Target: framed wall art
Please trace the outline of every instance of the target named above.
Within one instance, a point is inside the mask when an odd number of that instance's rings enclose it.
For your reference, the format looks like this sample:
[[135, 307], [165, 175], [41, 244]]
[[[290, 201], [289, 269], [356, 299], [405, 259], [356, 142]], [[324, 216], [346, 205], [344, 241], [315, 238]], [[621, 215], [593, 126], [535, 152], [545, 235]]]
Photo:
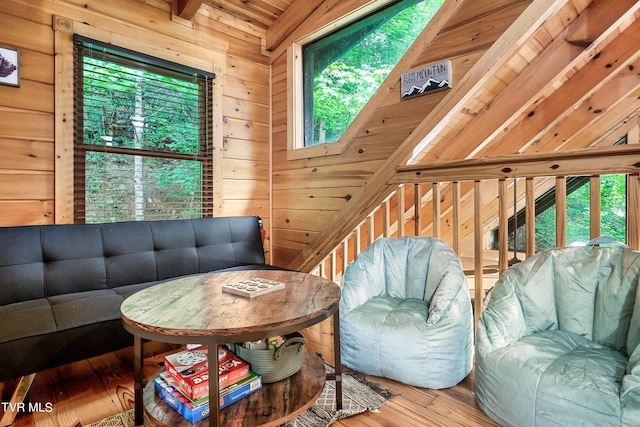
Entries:
[[0, 46], [0, 84], [20, 87], [20, 74], [19, 55], [19, 51], [15, 49]]

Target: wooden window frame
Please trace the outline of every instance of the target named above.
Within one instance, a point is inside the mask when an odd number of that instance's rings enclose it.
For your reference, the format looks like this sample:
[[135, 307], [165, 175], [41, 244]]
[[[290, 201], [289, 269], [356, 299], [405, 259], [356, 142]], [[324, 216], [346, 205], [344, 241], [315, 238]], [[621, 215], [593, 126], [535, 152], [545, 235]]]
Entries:
[[[153, 56], [169, 61], [178, 62], [186, 66], [217, 74], [212, 87], [212, 116], [213, 128], [212, 141], [213, 147], [211, 160], [213, 167], [212, 181], [214, 202], [212, 216], [221, 216], [223, 211], [223, 172], [222, 95], [224, 69], [226, 62], [226, 55], [191, 44], [183, 43], [184, 51], [178, 52], [170, 47], [169, 42], [173, 43], [173, 39], [160, 37], [154, 32], [142, 32], [139, 38], [134, 39], [61, 16], [54, 15], [52, 25], [54, 31], [55, 67], [55, 89], [54, 102], [55, 144], [54, 223], [74, 223], [74, 213], [74, 93], [74, 50], [73, 33], [99, 40], [107, 40], [116, 45], [131, 49], [146, 55]], [[163, 46], [163, 39], [167, 45]]]
[[374, 15], [378, 12], [402, 0], [379, 0], [370, 2], [335, 20], [298, 39], [287, 47], [287, 100], [287, 121], [289, 125], [287, 133], [287, 160], [291, 161], [308, 158], [338, 155], [343, 153], [347, 148], [361, 124], [358, 117], [367, 108], [366, 104], [343, 134], [337, 141], [305, 146], [304, 101], [303, 66], [302, 46], [308, 44], [327, 36], [334, 32], [353, 24], [369, 15]]
[[[87, 169], [86, 157], [88, 153], [102, 153], [106, 155], [114, 155], [134, 157], [143, 161], [155, 158], [170, 161], [194, 161], [199, 164], [202, 178], [199, 191], [200, 209], [195, 215], [205, 217], [213, 216], [214, 197], [211, 182], [214, 168], [212, 161], [212, 124], [209, 118], [212, 113], [211, 93], [212, 83], [215, 78], [215, 73], [209, 73], [157, 58], [85, 37], [74, 35], [75, 47], [74, 59], [75, 63], [74, 74], [75, 79], [74, 90], [74, 118], [76, 127], [74, 135], [75, 168], [74, 173], [74, 223], [95, 222], [94, 214], [103, 215], [114, 215], [114, 211], [104, 212], [105, 205], [98, 211], [93, 210], [88, 219], [86, 207]], [[133, 70], [141, 70], [156, 75], [168, 76], [180, 81], [193, 79], [198, 88], [199, 122], [197, 151], [189, 154], [166, 150], [150, 145], [136, 148], [107, 144], [86, 143], [84, 133], [84, 118], [86, 114], [84, 75], [85, 58], [95, 58], [101, 60], [98, 66], [108, 68], [110, 64], [119, 64]], [[175, 219], [183, 217], [177, 216], [169, 210], [158, 210], [159, 206], [145, 202], [141, 210], [142, 219]], [[139, 220], [137, 212], [131, 216], [125, 215], [116, 220]], [[157, 87], [157, 83], [144, 77], [146, 83]], [[155, 196], [165, 197], [163, 193], [155, 193]], [[154, 190], [152, 181], [150, 190]], [[93, 87], [93, 80], [88, 88]], [[184, 202], [181, 198], [176, 202]], [[125, 200], [124, 206], [128, 205]]]
[[289, 124], [287, 134], [287, 160], [298, 160], [307, 158], [338, 155], [342, 153], [347, 148], [349, 138], [345, 137], [335, 142], [304, 147], [304, 126], [302, 64], [302, 46], [325, 36], [339, 28], [343, 27], [395, 1], [396, 0], [377, 0], [369, 3], [346, 14], [338, 16], [334, 21], [327, 23], [293, 42], [287, 49], [287, 98], [287, 120]]

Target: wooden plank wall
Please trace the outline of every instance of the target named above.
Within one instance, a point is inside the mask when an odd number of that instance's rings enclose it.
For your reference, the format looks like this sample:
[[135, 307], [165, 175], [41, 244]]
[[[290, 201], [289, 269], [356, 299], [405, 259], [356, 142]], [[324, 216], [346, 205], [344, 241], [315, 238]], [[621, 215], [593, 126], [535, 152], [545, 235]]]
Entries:
[[[358, 192], [366, 191], [364, 184], [424, 118], [444, 97], [446, 92], [400, 101], [399, 77], [401, 73], [446, 59], [452, 60], [453, 82], [460, 82], [465, 74], [482, 56], [491, 45], [528, 5], [528, 1], [509, 0], [487, 1], [447, 2], [426, 29], [353, 124], [339, 143], [341, 149], [318, 147], [307, 148], [293, 156], [288, 151], [287, 133], [293, 126], [287, 122], [288, 91], [293, 85], [293, 77], [287, 67], [287, 49], [291, 44], [327, 27], [335, 17], [330, 0], [326, 1], [272, 53], [273, 201], [273, 259], [276, 264], [289, 265], [310, 243], [331, 226], [331, 222]], [[353, 10], [367, 6], [370, 2], [362, 0], [348, 3]], [[364, 218], [369, 212], [354, 213]]]
[[[189, 65], [200, 64], [219, 74], [215, 84], [222, 89], [218, 114], [220, 126], [215, 149], [222, 150], [217, 209], [219, 215], [258, 215], [264, 218], [267, 231], [270, 224], [270, 122], [269, 59], [263, 52], [265, 31], [204, 5], [191, 22], [172, 16], [171, 0], [111, 0], [107, 2], [89, 2], [78, 0], [1, 0], [0, 7], [0, 45], [20, 50], [21, 84], [19, 88], [0, 85], [0, 226], [69, 222], [67, 217], [56, 211], [56, 206], [70, 205], [71, 201], [54, 199], [69, 199], [70, 194], [56, 192], [56, 179], [68, 179], [72, 171], [55, 169], [71, 163], [55, 159], [56, 152], [71, 156], [71, 152], [59, 147], [70, 147], [71, 134], [56, 132], [68, 119], [56, 113], [57, 99], [71, 99], [59, 82], [69, 82], [69, 75], [55, 76], [55, 56], [57, 31], [53, 31], [54, 16], [63, 18], [73, 26], [72, 30], [93, 38], [104, 37], [110, 42], [134, 50], [153, 45], [157, 55]], [[64, 123], [56, 124], [56, 116], [61, 116]]]

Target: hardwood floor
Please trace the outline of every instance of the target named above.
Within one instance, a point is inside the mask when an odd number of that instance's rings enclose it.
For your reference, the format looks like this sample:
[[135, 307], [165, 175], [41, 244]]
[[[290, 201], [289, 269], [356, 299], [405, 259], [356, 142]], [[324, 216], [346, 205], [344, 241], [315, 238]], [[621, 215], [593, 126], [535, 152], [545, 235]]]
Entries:
[[[37, 374], [28, 394], [28, 403], [42, 408], [41, 412], [29, 413], [21, 412], [12, 425], [20, 427], [47, 427], [51, 426], [68, 427], [84, 426], [133, 407], [133, 348], [127, 349], [41, 372]], [[367, 377], [371, 380], [398, 394], [377, 411], [366, 413], [335, 422], [335, 427], [404, 427], [427, 426], [497, 426], [475, 404], [473, 392], [474, 384], [472, 375], [454, 388], [443, 390], [431, 390], [411, 387], [378, 377]], [[164, 353], [173, 350], [171, 346], [154, 342], [145, 344], [145, 375], [150, 376], [156, 371]], [[3, 396], [3, 402], [7, 402], [7, 397]]]

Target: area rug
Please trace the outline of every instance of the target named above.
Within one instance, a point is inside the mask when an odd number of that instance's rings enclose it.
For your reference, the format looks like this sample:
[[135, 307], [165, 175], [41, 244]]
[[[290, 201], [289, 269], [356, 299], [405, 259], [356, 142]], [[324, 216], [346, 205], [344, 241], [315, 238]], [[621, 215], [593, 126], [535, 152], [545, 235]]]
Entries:
[[[376, 410], [386, 403], [394, 394], [375, 383], [369, 382], [362, 375], [347, 369], [343, 369], [342, 383], [343, 397], [343, 410], [335, 411], [335, 381], [327, 381], [320, 396], [314, 404], [302, 414], [287, 423], [285, 427], [326, 427], [339, 420], [371, 410]], [[92, 424], [86, 427], [134, 427], [134, 416], [133, 409]], [[156, 427], [155, 423], [145, 417], [144, 427]], [[325, 363], [326, 372], [333, 373], [333, 367]]]

